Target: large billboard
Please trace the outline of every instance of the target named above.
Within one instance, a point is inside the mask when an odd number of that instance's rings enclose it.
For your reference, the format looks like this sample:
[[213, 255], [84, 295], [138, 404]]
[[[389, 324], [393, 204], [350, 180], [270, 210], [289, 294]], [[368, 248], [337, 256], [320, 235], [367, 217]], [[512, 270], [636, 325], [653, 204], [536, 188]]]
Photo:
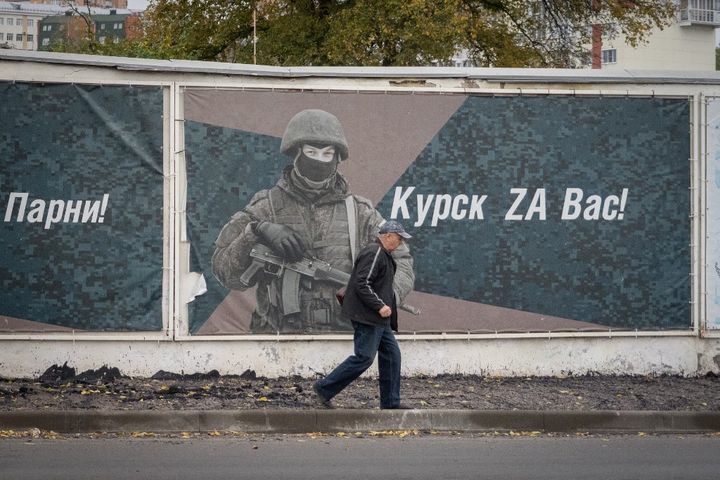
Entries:
[[163, 249], [163, 92], [161, 87], [22, 83], [0, 83], [0, 116], [3, 120], [0, 146], [0, 332], [97, 331], [158, 331], [162, 329]]
[[[192, 334], [318, 334], [351, 330], [334, 299], [337, 275], [350, 272], [354, 251], [372, 240], [383, 219], [399, 219], [414, 236], [407, 249], [397, 253], [396, 293], [411, 312], [400, 312], [401, 332], [520, 332], [690, 329], [691, 325], [690, 242], [690, 104], [687, 98], [562, 96], [558, 95], [519, 96], [251, 91], [190, 88], [184, 90], [187, 191], [187, 239], [190, 243], [190, 271], [205, 278], [208, 291], [188, 302], [188, 322]], [[314, 164], [314, 155], [332, 145], [335, 156]]]

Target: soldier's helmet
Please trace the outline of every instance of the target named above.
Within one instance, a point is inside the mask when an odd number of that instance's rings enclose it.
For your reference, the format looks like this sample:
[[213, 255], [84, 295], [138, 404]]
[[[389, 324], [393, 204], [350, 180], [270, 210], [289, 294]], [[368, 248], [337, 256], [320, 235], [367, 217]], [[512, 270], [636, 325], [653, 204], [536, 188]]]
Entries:
[[307, 109], [296, 114], [289, 122], [283, 135], [280, 149], [283, 154], [294, 156], [296, 149], [305, 144], [333, 145], [337, 150], [341, 161], [348, 158], [348, 145], [341, 125], [337, 117], [325, 111], [317, 109]]

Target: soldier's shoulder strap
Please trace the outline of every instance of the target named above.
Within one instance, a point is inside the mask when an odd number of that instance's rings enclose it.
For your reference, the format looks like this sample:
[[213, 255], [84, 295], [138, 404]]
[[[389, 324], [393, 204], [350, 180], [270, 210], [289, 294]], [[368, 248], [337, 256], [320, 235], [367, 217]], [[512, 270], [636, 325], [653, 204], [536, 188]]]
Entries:
[[273, 222], [277, 222], [277, 214], [276, 212], [283, 209], [285, 203], [284, 194], [283, 190], [276, 185], [268, 189], [268, 199], [270, 207], [271, 218]]
[[352, 194], [346, 196], [345, 201], [347, 213], [348, 231], [349, 235], [350, 247], [352, 261], [354, 264], [357, 252], [357, 243], [358, 238], [357, 227], [357, 214], [355, 198]]

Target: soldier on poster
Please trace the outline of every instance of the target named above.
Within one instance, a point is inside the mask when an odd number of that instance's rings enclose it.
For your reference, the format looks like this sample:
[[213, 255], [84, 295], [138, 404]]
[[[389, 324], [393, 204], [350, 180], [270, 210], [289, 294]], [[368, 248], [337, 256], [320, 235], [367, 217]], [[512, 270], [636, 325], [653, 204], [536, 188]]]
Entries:
[[[289, 122], [282, 138], [280, 152], [292, 158], [292, 163], [285, 167], [276, 185], [269, 189], [257, 192], [246, 207], [234, 214], [218, 235], [212, 261], [213, 274], [225, 288], [243, 291], [255, 285], [257, 305], [252, 315], [250, 329], [252, 333], [317, 333], [353, 331], [349, 321], [340, 316], [340, 307], [335, 296], [343, 278], [352, 270], [354, 257], [364, 245], [374, 241], [384, 220], [369, 200], [351, 193], [347, 180], [338, 170], [338, 165], [349, 157], [348, 145], [341, 124], [335, 116], [323, 110], [309, 109], [297, 113]], [[393, 288], [399, 305], [414, 286], [413, 260], [406, 244], [392, 253], [398, 267]]]

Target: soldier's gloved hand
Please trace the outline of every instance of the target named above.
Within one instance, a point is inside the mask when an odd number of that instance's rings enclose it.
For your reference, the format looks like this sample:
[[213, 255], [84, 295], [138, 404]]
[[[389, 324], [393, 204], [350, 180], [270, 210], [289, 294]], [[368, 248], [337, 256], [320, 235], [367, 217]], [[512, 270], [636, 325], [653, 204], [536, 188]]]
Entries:
[[301, 259], [306, 249], [305, 245], [299, 234], [287, 226], [270, 222], [261, 222], [255, 227], [255, 231], [263, 243], [270, 247], [273, 251], [291, 261], [296, 261]]

